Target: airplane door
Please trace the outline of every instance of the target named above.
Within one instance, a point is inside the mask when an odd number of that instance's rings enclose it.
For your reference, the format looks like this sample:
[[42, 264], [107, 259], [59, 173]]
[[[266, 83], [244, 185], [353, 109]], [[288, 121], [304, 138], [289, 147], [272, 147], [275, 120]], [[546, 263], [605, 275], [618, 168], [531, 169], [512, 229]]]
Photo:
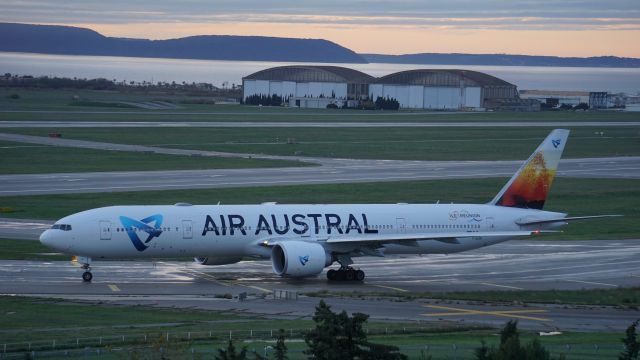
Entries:
[[100, 239], [103, 240], [110, 240], [111, 238], [111, 222], [109, 221], [101, 221], [99, 222], [100, 234]]
[[403, 218], [398, 218], [396, 219], [397, 231], [399, 233], [406, 233], [406, 220]]
[[182, 221], [183, 235], [183, 239], [192, 239], [193, 235], [193, 231], [192, 222], [191, 220], [184, 220]]
[[495, 229], [494, 218], [492, 217], [487, 217], [486, 219], [485, 217], [485, 222], [486, 230], [489, 231], [494, 231]]

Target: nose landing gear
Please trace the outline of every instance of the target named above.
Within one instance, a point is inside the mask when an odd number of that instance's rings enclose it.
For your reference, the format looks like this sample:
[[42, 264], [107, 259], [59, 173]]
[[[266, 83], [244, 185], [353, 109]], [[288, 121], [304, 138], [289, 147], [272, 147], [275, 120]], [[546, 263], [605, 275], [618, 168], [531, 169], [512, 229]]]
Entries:
[[79, 264], [80, 264], [81, 269], [85, 270], [84, 271], [82, 275], [82, 278], [84, 282], [91, 282], [93, 277], [91, 272], [91, 268], [90, 264], [91, 262], [91, 258], [89, 257], [78, 256], [72, 258], [72, 262]]

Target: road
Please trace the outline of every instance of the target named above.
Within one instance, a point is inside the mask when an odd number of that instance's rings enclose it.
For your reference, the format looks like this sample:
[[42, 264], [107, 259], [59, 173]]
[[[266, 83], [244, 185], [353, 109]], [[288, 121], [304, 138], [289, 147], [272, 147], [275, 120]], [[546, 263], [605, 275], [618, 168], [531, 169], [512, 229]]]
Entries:
[[[292, 317], [311, 315], [318, 298], [301, 297], [296, 301], [272, 300], [273, 293], [280, 294], [280, 290], [298, 294], [318, 291], [380, 293], [400, 295], [412, 292], [436, 292], [502, 290], [552, 290], [608, 289], [637, 286], [640, 282], [640, 240], [608, 241], [574, 241], [530, 240], [513, 241], [459, 254], [356, 259], [356, 265], [368, 273], [364, 283], [329, 283], [324, 276], [302, 280], [285, 279], [275, 276], [268, 261], [245, 261], [237, 264], [208, 267], [185, 261], [159, 261], [155, 263], [140, 261], [93, 262], [94, 281], [90, 285], [80, 281], [81, 270], [64, 261], [0, 261], [0, 294], [10, 294], [145, 305], [188, 307], [238, 311]], [[480, 302], [440, 302], [423, 300], [400, 302], [366, 297], [329, 299], [339, 310], [364, 311], [376, 319], [436, 321], [442, 319], [499, 326], [509, 319], [518, 319], [523, 327], [542, 330], [607, 331], [621, 331], [640, 315], [638, 310], [623, 310], [606, 307], [579, 307], [554, 305], [488, 304]], [[243, 291], [249, 293], [249, 301], [243, 302], [216, 299], [227, 293], [236, 296]]]

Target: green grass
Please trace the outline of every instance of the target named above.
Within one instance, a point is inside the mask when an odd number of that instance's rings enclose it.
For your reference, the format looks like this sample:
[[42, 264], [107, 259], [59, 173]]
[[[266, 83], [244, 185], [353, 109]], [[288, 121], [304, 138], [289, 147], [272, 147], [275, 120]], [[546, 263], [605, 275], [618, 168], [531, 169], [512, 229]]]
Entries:
[[[552, 128], [527, 128], [508, 127], [504, 128], [170, 128], [68, 128], [64, 129], [46, 128], [26, 128], [0, 129], [0, 131], [47, 137], [50, 132], [61, 132], [65, 138], [118, 143], [150, 145], [186, 149], [208, 150], [241, 153], [255, 153], [291, 156], [299, 153], [308, 156], [378, 159], [431, 160], [519, 160], [526, 159], [549, 133]], [[569, 158], [621, 156], [640, 156], [640, 127], [623, 127], [602, 129], [584, 128], [573, 128], [563, 156]], [[605, 132], [603, 136], [594, 134], [596, 130]], [[289, 144], [287, 139], [293, 139], [295, 143]]]
[[[637, 113], [611, 112], [540, 112], [536, 113], [506, 112], [478, 113], [431, 113], [403, 111], [399, 112], [389, 111], [334, 110], [324, 109], [307, 109], [229, 105], [185, 104], [185, 102], [193, 102], [194, 97], [179, 95], [146, 93], [139, 91], [126, 93], [120, 92], [79, 90], [23, 89], [0, 88], [0, 109], [19, 111], [42, 111], [46, 113], [0, 113], [0, 120], [11, 120], [16, 121], [27, 120], [44, 121], [48, 120], [137, 121], [156, 121], [161, 120], [176, 121], [289, 121], [389, 122], [494, 121], [638, 121], [640, 117]], [[93, 102], [142, 101], [167, 100], [181, 105], [179, 110], [140, 110], [119, 112], [108, 106], [72, 106], [75, 95], [82, 101]], [[89, 119], [82, 111], [97, 111], [102, 110], [115, 112], [107, 114], [91, 114]], [[18, 94], [21, 99], [9, 99], [10, 94]], [[204, 111], [208, 114], [196, 114]]]
[[253, 168], [299, 166], [306, 166], [306, 163], [295, 161], [250, 159], [170, 155], [150, 153], [99, 150], [52, 146], [0, 141], [0, 174], [85, 172], [118, 171], [181, 170], [235, 168]]
[[[3, 215], [9, 217], [44, 219], [57, 219], [72, 213], [102, 206], [133, 204], [172, 204], [178, 202], [187, 202], [195, 204], [252, 204], [270, 201], [282, 203], [435, 203], [439, 200], [443, 203], [487, 203], [508, 179], [476, 179], [472, 180], [449, 180], [316, 185], [186, 190], [109, 193], [0, 197], [0, 208], [9, 208]], [[640, 198], [640, 181], [624, 179], [591, 179], [557, 178], [546, 205], [545, 210], [567, 212], [573, 216], [604, 214], [623, 214], [622, 218], [585, 221], [565, 226], [563, 234], [543, 235], [543, 239], [616, 239], [639, 238], [640, 209], [637, 205]]]
[[[270, 337], [270, 330], [286, 329], [288, 337], [293, 328], [293, 339], [301, 339], [303, 330], [313, 326], [312, 321], [296, 319], [290, 320], [269, 319], [226, 312], [188, 309], [165, 309], [136, 306], [115, 306], [43, 299], [1, 296], [0, 301], [0, 345], [7, 343], [9, 350], [27, 346], [26, 342], [31, 343], [32, 349], [50, 350], [54, 339], [58, 349], [67, 347], [81, 349], [85, 346], [98, 346], [98, 337], [103, 337], [104, 344], [114, 344], [105, 348], [105, 352], [100, 358], [123, 358], [117, 353], [108, 354], [109, 349], [125, 348], [142, 341], [145, 333], [151, 344], [161, 345], [181, 358], [190, 358], [189, 350], [194, 347], [198, 352], [213, 353], [217, 348], [226, 346], [229, 330], [233, 334], [237, 348], [245, 346], [249, 349], [263, 350], [265, 346], [274, 344], [263, 339]], [[429, 353], [439, 358], [471, 358], [472, 352], [484, 340], [490, 345], [498, 344], [497, 330], [442, 322], [420, 322], [392, 323], [370, 321], [365, 327], [370, 330], [369, 341], [395, 345], [411, 356], [415, 356], [428, 345]], [[621, 333], [565, 333], [559, 336], [540, 338], [542, 344], [555, 353], [568, 352], [570, 359], [597, 359], [606, 356], [612, 357], [621, 350]], [[304, 341], [288, 342], [290, 358], [294, 359], [303, 358], [301, 352], [305, 347]], [[521, 342], [527, 342], [534, 337], [534, 333], [520, 330]], [[187, 341], [188, 332], [201, 340]], [[165, 340], [167, 331], [171, 332], [169, 344]], [[601, 349], [596, 352], [593, 344], [598, 344]], [[214, 338], [208, 338], [208, 331], [212, 331]], [[141, 351], [149, 351], [145, 344]], [[254, 331], [254, 336], [250, 335], [250, 329]], [[120, 342], [123, 335], [126, 342]], [[80, 345], [76, 345], [77, 338]]]
[[633, 287], [629, 288], [602, 289], [580, 290], [548, 290], [486, 291], [460, 292], [449, 292], [441, 293], [429, 292], [383, 293], [354, 291], [350, 292], [337, 292], [323, 291], [306, 293], [304, 295], [323, 298], [328, 296], [333, 297], [351, 297], [360, 298], [368, 296], [396, 298], [406, 300], [426, 299], [449, 300], [460, 300], [479, 301], [493, 303], [532, 303], [555, 304], [588, 305], [615, 306], [636, 309], [640, 306], [640, 287]]
[[29, 240], [0, 239], [0, 259], [7, 260], [69, 260], [69, 256], [52, 253], [50, 249], [41, 244], [39, 241]]

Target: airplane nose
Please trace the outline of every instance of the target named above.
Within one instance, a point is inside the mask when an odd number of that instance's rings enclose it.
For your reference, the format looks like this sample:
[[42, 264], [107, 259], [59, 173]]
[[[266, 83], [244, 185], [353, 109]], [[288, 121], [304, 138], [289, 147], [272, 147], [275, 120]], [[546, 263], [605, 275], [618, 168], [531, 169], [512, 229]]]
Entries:
[[52, 237], [51, 232], [50, 230], [46, 230], [40, 235], [39, 240], [42, 244], [46, 246], [51, 247], [51, 243]]

